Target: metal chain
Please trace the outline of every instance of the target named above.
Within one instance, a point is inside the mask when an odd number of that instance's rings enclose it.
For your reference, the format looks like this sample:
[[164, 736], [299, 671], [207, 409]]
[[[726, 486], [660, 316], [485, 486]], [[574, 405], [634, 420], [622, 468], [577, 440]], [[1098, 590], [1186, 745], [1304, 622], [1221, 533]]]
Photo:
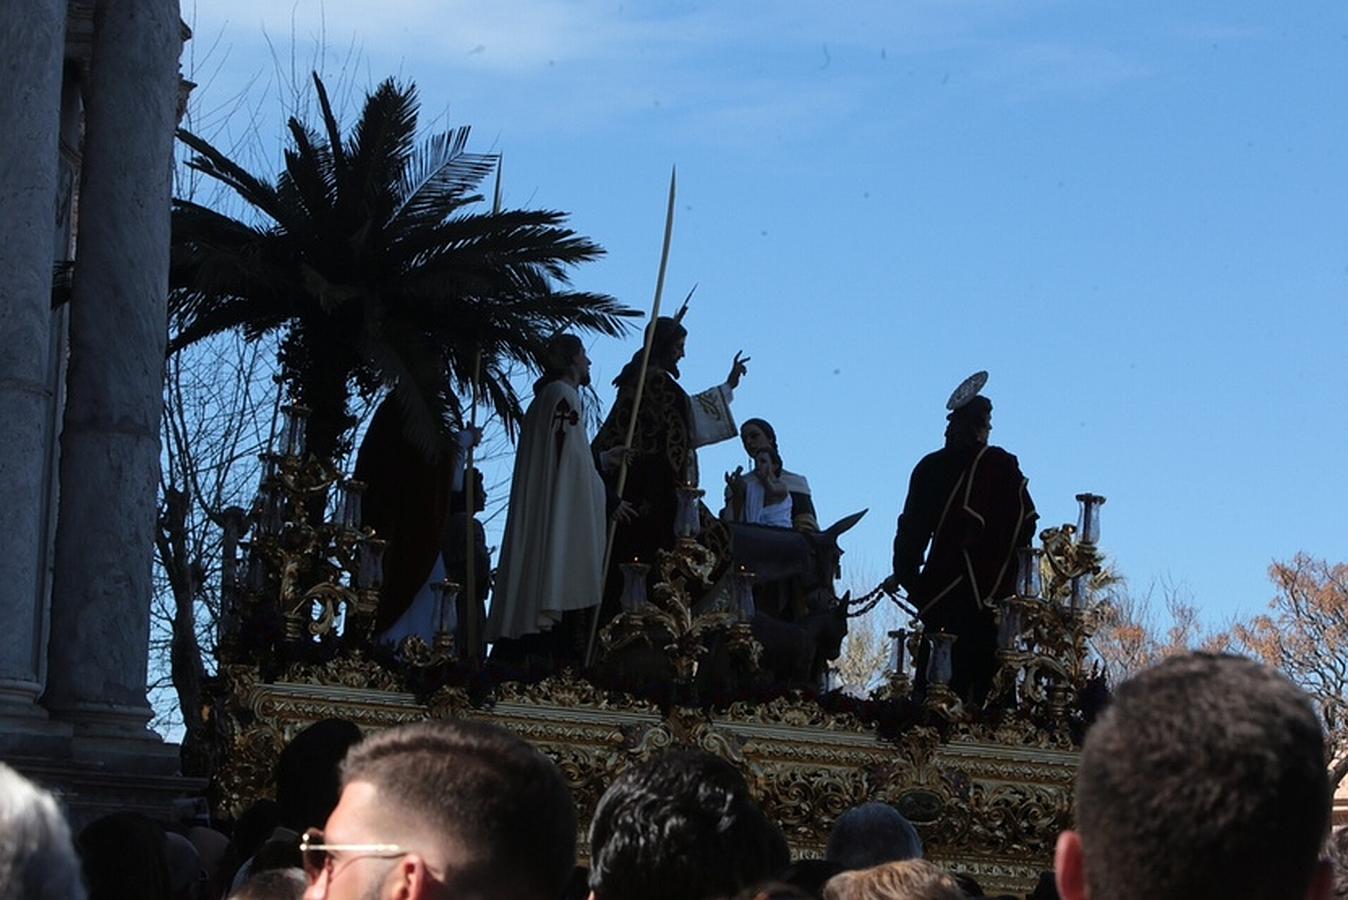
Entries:
[[881, 599], [887, 597], [904, 612], [916, 617], [917, 612], [901, 600], [897, 594], [890, 594], [885, 591], [882, 584], [861, 597], [848, 601], [848, 607], [847, 618], [855, 618], [867, 614], [878, 605]]

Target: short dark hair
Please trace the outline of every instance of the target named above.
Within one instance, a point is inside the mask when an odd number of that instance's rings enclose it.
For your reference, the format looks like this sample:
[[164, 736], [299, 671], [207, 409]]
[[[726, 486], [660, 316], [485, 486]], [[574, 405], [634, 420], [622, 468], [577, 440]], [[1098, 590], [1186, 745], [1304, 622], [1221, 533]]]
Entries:
[[343, 766], [343, 785], [359, 781], [375, 785], [381, 799], [403, 807], [440, 834], [464, 848], [474, 860], [456, 874], [456, 886], [468, 890], [480, 886], [493, 896], [555, 900], [566, 886], [575, 864], [577, 823], [570, 791], [555, 765], [526, 741], [496, 726], [476, 722], [438, 721], [412, 724], [377, 733], [352, 749]]
[[1262, 900], [1305, 896], [1314, 875], [1318, 853], [1329, 822], [1330, 798], [1323, 731], [1308, 697], [1278, 672], [1250, 660], [1228, 655], [1193, 653], [1169, 659], [1121, 684], [1113, 701], [1087, 734], [1076, 780], [1075, 814], [1082, 847], [1084, 876], [1092, 900], [1146, 897], [1156, 900], [1199, 900], [1234, 897]]
[[904, 816], [887, 803], [869, 802], [845, 811], [836, 821], [830, 833], [824, 857], [848, 870], [867, 868], [890, 862], [923, 857], [923, 845], [915, 828]]
[[630, 768], [619, 776], [600, 799], [590, 831], [591, 855], [590, 887], [599, 900], [693, 900], [728, 896], [777, 876], [789, 863], [789, 852], [782, 833], [756, 805], [740, 772], [729, 762], [701, 750], [674, 750]]

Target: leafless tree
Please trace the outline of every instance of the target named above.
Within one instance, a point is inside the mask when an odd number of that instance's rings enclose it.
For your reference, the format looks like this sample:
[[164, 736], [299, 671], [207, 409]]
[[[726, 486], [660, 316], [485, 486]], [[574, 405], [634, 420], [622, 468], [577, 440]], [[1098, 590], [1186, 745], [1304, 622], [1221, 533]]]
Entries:
[[241, 519], [255, 489], [259, 473], [259, 454], [265, 449], [274, 417], [276, 390], [272, 375], [274, 355], [268, 348], [226, 335], [167, 360], [162, 434], [159, 514], [155, 539], [156, 590], [152, 611], [151, 660], [151, 695], [159, 729], [172, 733], [181, 728], [188, 744], [203, 734], [202, 686], [213, 665], [222, 583], [222, 538], [227, 521]]

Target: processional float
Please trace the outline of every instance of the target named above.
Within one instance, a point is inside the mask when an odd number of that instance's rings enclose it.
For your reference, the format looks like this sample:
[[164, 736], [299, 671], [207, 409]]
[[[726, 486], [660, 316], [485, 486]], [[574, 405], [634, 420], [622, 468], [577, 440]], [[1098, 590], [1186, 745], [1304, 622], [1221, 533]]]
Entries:
[[[1039, 546], [1021, 550], [1014, 593], [997, 602], [998, 671], [985, 703], [973, 709], [949, 688], [952, 634], [925, 633], [918, 621], [892, 633], [888, 669], [862, 697], [824, 683], [787, 685], [764, 675], [761, 643], [755, 636], [754, 572], [731, 565], [725, 529], [709, 516], [694, 485], [681, 490], [675, 545], [652, 560], [624, 563], [621, 610], [597, 632], [590, 666], [538, 676], [497, 670], [474, 654], [475, 639], [456, 647], [454, 615], [460, 584], [436, 584], [435, 632], [429, 642], [412, 635], [393, 648], [377, 644], [374, 625], [383, 577], [383, 540], [361, 521], [362, 483], [341, 477], [335, 465], [305, 452], [305, 408], [291, 405], [276, 450], [264, 455], [258, 495], [248, 516], [226, 519], [217, 675], [208, 690], [215, 812], [230, 819], [267, 794], [280, 749], [300, 729], [325, 718], [344, 718], [368, 731], [425, 719], [463, 718], [490, 721], [525, 737], [556, 761], [574, 791], [583, 829], [603, 791], [624, 768], [673, 746], [690, 745], [718, 754], [741, 768], [766, 812], [781, 825], [797, 856], [818, 856], [839, 813], [871, 799], [891, 803], [918, 827], [930, 858], [971, 874], [989, 891], [1025, 892], [1051, 863], [1056, 834], [1070, 825], [1073, 773], [1100, 679], [1089, 663], [1088, 642], [1108, 611], [1091, 590], [1100, 570], [1099, 513], [1104, 497], [1080, 493], [1078, 521], [1042, 531]], [[924, 692], [915, 693], [911, 662], [924, 642], [928, 645]], [[850, 603], [855, 614], [887, 600], [880, 588]]]

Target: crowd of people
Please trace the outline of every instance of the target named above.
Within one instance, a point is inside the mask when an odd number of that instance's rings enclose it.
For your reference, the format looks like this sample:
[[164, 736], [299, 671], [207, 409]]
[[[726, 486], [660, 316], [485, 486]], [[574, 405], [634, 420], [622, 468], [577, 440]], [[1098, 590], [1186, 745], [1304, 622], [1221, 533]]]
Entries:
[[[627, 768], [603, 793], [589, 827], [588, 867], [577, 867], [577, 815], [567, 783], [549, 758], [510, 732], [476, 721], [427, 721], [363, 736], [349, 723], [331, 720], [310, 727], [287, 746], [276, 768], [276, 801], [260, 801], [234, 824], [232, 837], [202, 826], [166, 828], [142, 816], [120, 813], [94, 821], [73, 837], [53, 796], [0, 763], [0, 900], [333, 898], [502, 898], [508, 900], [941, 900], [985, 896], [973, 877], [926, 860], [920, 834], [897, 810], [869, 802], [837, 818], [822, 859], [792, 859], [783, 833], [755, 801], [741, 771], [726, 760], [698, 749], [675, 749]], [[1330, 835], [1330, 794], [1323, 731], [1308, 698], [1280, 674], [1244, 658], [1196, 653], [1170, 659], [1126, 681], [1085, 739], [1075, 786], [1074, 828], [1059, 835], [1054, 865], [1029, 897], [1069, 900], [1326, 900], [1348, 896], [1348, 831]]]

